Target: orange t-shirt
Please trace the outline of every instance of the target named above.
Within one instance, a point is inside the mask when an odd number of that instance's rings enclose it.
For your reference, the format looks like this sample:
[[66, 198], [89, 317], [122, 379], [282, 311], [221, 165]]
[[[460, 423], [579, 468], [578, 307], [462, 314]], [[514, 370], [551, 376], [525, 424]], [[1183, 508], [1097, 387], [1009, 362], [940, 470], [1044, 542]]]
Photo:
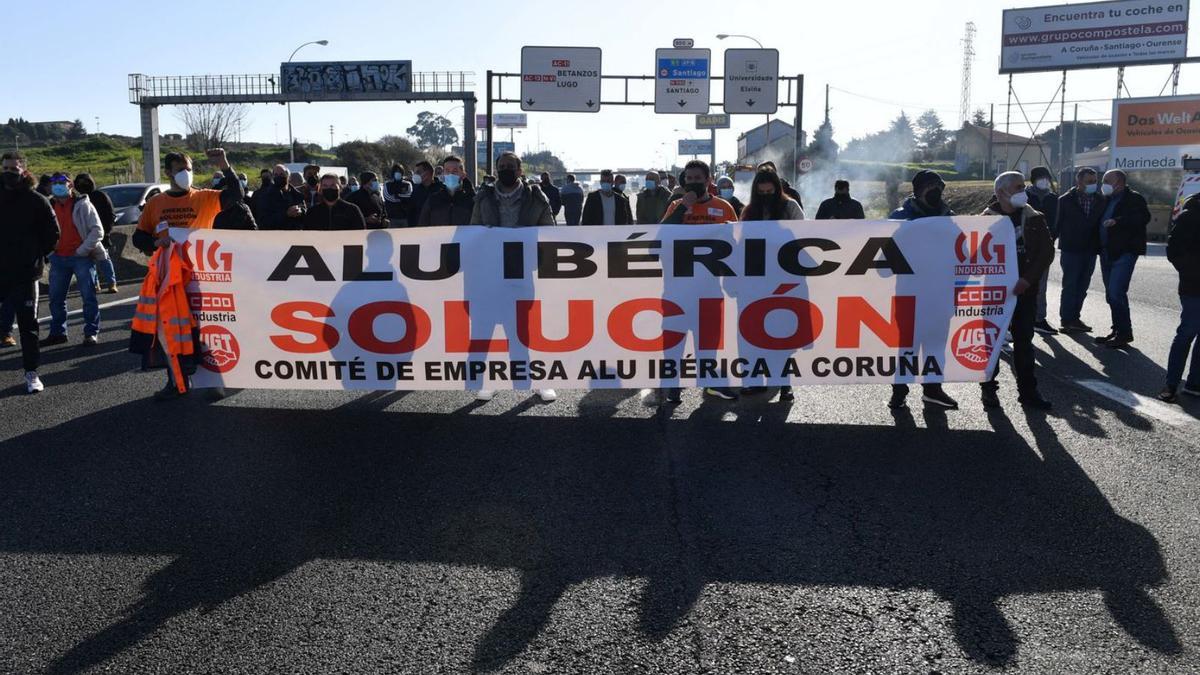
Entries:
[[197, 229], [211, 229], [216, 215], [221, 211], [220, 190], [206, 189], [193, 189], [184, 194], [176, 196], [165, 192], [155, 196], [148, 200], [139, 220], [137, 228], [142, 231], [160, 236], [167, 236], [158, 234], [159, 223], [166, 221], [169, 227]]
[[[726, 201], [718, 197], [712, 197], [706, 201], [693, 204], [683, 215], [682, 224], [718, 224], [738, 221], [738, 217], [733, 207]], [[684, 208], [681, 201], [677, 201], [670, 204], [661, 222], [666, 225], [675, 221], [672, 217], [678, 209]]]
[[61, 257], [73, 257], [83, 242], [74, 223], [73, 218], [74, 199], [55, 199], [52, 203], [60, 230], [60, 236], [54, 253]]

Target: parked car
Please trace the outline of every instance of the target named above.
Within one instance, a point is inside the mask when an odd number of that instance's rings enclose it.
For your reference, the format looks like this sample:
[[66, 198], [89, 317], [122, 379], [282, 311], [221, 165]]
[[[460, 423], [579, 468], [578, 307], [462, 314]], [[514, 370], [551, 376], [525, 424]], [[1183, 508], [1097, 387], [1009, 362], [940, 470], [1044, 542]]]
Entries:
[[165, 184], [143, 183], [126, 183], [97, 188], [109, 197], [113, 204], [116, 225], [136, 224], [147, 200], [156, 195], [169, 189], [169, 185]]

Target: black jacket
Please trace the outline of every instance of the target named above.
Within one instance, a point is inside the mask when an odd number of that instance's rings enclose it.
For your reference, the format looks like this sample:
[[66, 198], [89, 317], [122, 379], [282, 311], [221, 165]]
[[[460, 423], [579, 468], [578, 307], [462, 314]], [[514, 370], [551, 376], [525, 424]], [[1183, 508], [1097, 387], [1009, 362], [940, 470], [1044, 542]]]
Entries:
[[1102, 195], [1096, 194], [1091, 196], [1093, 200], [1090, 215], [1085, 215], [1080, 203], [1080, 199], [1089, 197], [1077, 189], [1073, 188], [1058, 198], [1057, 214], [1058, 248], [1064, 252], [1075, 253], [1099, 253], [1100, 247], [1099, 229], [1107, 201]]
[[[594, 191], [587, 195], [582, 212], [580, 225], [604, 225], [604, 215], [600, 191]], [[634, 222], [629, 198], [621, 193], [613, 191], [614, 205], [614, 225], [628, 225]]]
[[308, 210], [304, 218], [304, 230], [332, 231], [337, 230], [366, 230], [366, 223], [361, 211], [354, 205], [340, 199], [331, 205], [327, 205], [323, 202]]
[[254, 216], [260, 230], [300, 230], [303, 222], [303, 217], [292, 218], [288, 216], [287, 212], [291, 206], [300, 206], [304, 210], [304, 199], [299, 191], [287, 185], [282, 190], [273, 184], [255, 194], [255, 207]]
[[[1017, 238], [1017, 253], [1018, 275], [1029, 283], [1029, 287], [1024, 294], [1037, 294], [1039, 281], [1046, 273], [1054, 258], [1054, 246], [1043, 214], [1027, 205], [1019, 212], [1008, 216], [1013, 223]], [[1006, 215], [1001, 210], [994, 195], [982, 215]]]
[[562, 207], [561, 195], [558, 188], [551, 183], [539, 183], [539, 185], [549, 201], [551, 208], [552, 214], [557, 217]]
[[46, 198], [30, 188], [23, 186], [12, 190], [0, 188], [0, 289], [7, 289], [15, 285], [28, 283], [41, 278], [44, 267], [44, 258], [53, 251], [59, 239], [60, 231], [54, 211]]
[[382, 198], [375, 192], [361, 187], [344, 199], [359, 208], [365, 220], [373, 215], [378, 216], [381, 221], [375, 224], [367, 223], [367, 227], [373, 229], [387, 228], [391, 223], [387, 216]]
[[1107, 230], [1107, 244], [1105, 252], [1109, 260], [1114, 260], [1125, 254], [1145, 255], [1147, 250], [1147, 226], [1151, 218], [1145, 197], [1126, 186], [1122, 197], [1116, 205], [1112, 217], [1117, 223]]
[[[111, 232], [115, 222], [115, 212], [111, 200], [105, 192], [98, 190], [93, 190], [87, 194], [87, 196], [96, 210], [101, 222], [105, 240]], [[108, 245], [106, 240], [104, 245]]]
[[865, 219], [865, 214], [861, 203], [855, 199], [849, 198], [843, 201], [832, 197], [823, 201], [819, 206], [815, 219]]
[[453, 193], [441, 183], [437, 183], [426, 200], [418, 221], [418, 226], [438, 226], [469, 225], [471, 221], [471, 216], [474, 205], [475, 193], [469, 181], [463, 180], [458, 190]]
[[1179, 273], [1179, 284], [1178, 291], [1181, 296], [1200, 296], [1200, 194], [1196, 194], [1186, 200], [1180, 213], [1176, 216], [1167, 241], [1167, 257]]
[[224, 209], [215, 216], [213, 223], [213, 229], [224, 230], [258, 230], [255, 219], [245, 201], [238, 201], [228, 208]]
[[414, 183], [406, 214], [408, 226], [416, 226], [419, 220], [420, 214], [425, 202], [433, 189], [439, 182], [435, 180], [429, 187], [421, 183]]
[[1048, 227], [1052, 238], [1057, 239], [1059, 235], [1057, 219], [1059, 195], [1050, 190], [1041, 195], [1036, 188], [1029, 186], [1025, 191], [1028, 197], [1028, 204], [1044, 215]]

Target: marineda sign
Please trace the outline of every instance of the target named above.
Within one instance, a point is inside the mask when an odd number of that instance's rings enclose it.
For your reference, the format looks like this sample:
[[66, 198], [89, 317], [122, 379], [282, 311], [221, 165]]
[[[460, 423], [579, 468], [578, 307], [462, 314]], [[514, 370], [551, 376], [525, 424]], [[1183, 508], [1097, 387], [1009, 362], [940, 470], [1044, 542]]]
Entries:
[[1113, 100], [1113, 114], [1111, 143], [1111, 167], [1126, 170], [1180, 169], [1182, 155], [1200, 156], [1200, 95], [1185, 96], [1120, 99]]
[[1000, 73], [1036, 72], [1174, 62], [1186, 58], [1189, 0], [1114, 0], [1116, 1], [1011, 9], [1003, 12]]

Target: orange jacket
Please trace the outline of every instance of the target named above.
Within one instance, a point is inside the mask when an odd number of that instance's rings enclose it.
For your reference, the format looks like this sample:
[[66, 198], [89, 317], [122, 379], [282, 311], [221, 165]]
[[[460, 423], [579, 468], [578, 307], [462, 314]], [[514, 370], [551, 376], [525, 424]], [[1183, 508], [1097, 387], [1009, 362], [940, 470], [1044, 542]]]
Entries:
[[[149, 270], [143, 283], [132, 323], [131, 352], [146, 353], [160, 338], [179, 392], [185, 392], [187, 385], [182, 357], [192, 357], [198, 353], [195, 343], [197, 326], [190, 309], [186, 289], [192, 279], [192, 268], [180, 244], [172, 243], [169, 248], [156, 250], [150, 260]], [[194, 371], [194, 363], [188, 358], [189, 371]]]

